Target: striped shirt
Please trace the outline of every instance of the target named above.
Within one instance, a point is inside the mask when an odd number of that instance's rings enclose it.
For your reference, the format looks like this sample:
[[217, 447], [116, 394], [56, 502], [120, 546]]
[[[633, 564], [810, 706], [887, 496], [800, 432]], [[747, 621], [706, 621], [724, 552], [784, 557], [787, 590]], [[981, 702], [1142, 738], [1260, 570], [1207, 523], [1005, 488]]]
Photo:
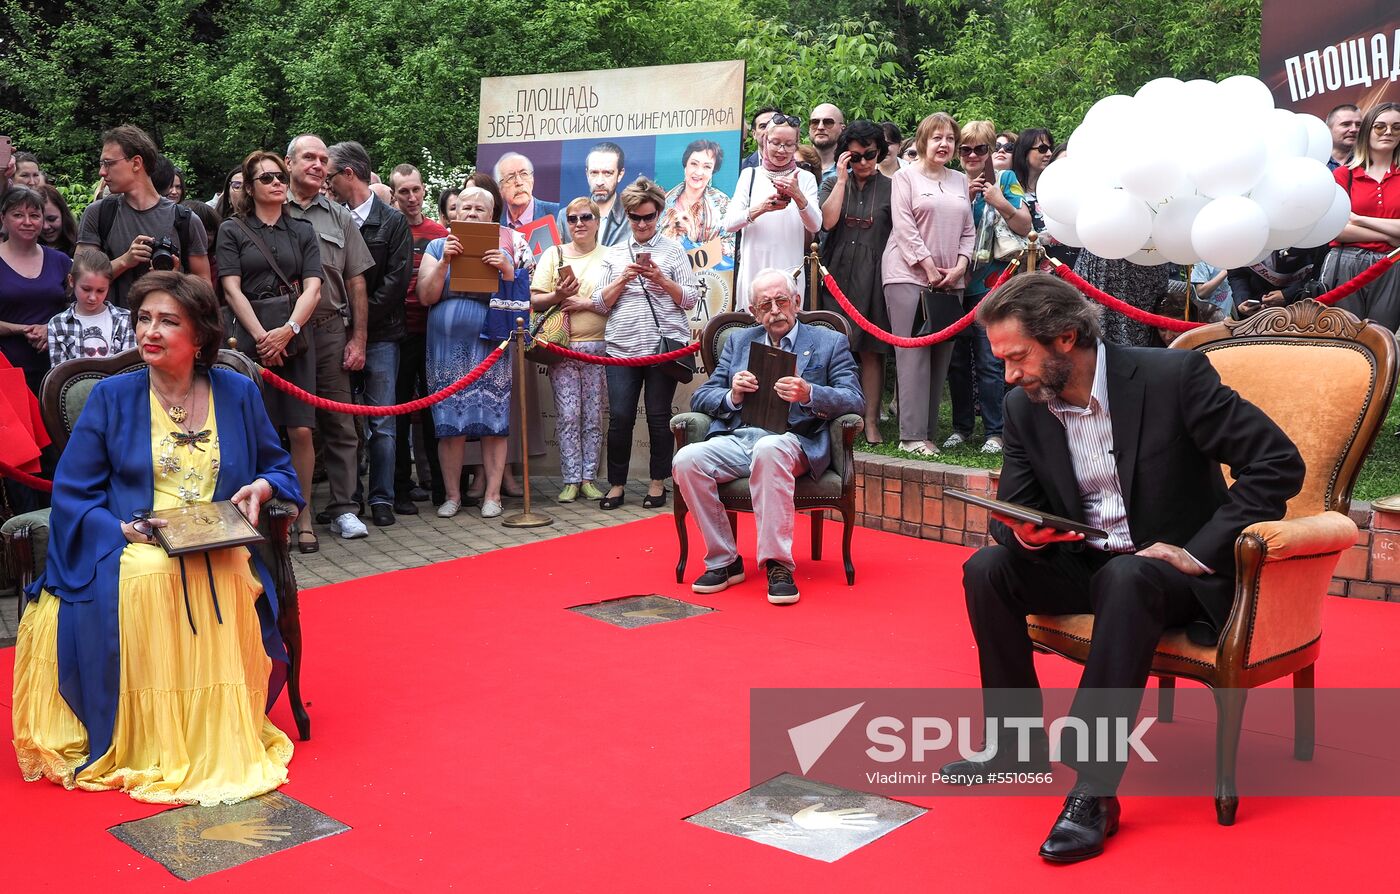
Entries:
[[[678, 242], [658, 233], [648, 243], [638, 243], [629, 231], [627, 239], [610, 248], [603, 261], [593, 299], [595, 309], [608, 317], [606, 327], [607, 355], [614, 357], [640, 357], [656, 353], [659, 335], [689, 343], [691, 338], [687, 312], [697, 304], [699, 288], [688, 256]], [[639, 276], [628, 283], [610, 310], [603, 301], [603, 290], [624, 274], [638, 252], [650, 252], [652, 260], [666, 277], [680, 285], [682, 297], [679, 307], [666, 291]]]
[[[1066, 438], [1086, 523], [1107, 532], [1108, 538], [1088, 538], [1085, 545], [1111, 553], [1135, 552], [1127, 517], [1125, 500], [1116, 464], [1107, 382], [1105, 345], [1101, 340], [1097, 349], [1094, 378], [1088, 407], [1079, 407], [1065, 402], [1058, 397], [1048, 402], [1047, 407], [1066, 429]], [[1206, 573], [1213, 572], [1192, 555], [1192, 560]]]
[[1088, 407], [1080, 407], [1067, 403], [1057, 396], [1046, 406], [1066, 429], [1066, 437], [1086, 523], [1108, 532], [1108, 539], [1092, 538], [1085, 541], [1091, 547], [1115, 553], [1134, 551], [1127, 518], [1125, 501], [1116, 465], [1108, 394], [1104, 343], [1100, 340], [1097, 350], [1094, 378]]

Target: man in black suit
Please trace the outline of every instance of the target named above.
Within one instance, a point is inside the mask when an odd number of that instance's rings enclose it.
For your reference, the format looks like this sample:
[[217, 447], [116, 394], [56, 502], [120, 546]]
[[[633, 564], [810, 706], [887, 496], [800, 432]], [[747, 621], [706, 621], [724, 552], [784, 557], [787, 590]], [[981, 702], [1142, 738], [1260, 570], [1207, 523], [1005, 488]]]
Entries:
[[[1234, 541], [1247, 525], [1284, 516], [1287, 500], [1301, 489], [1305, 468], [1295, 445], [1265, 414], [1224, 385], [1204, 354], [1194, 351], [1120, 347], [1102, 342], [1098, 308], [1053, 275], [1017, 276], [982, 302], [977, 314], [1014, 390], [1005, 397], [1005, 457], [997, 496], [1104, 529], [1109, 537], [1091, 539], [994, 515], [990, 530], [997, 543], [980, 549], [963, 567], [969, 619], [977, 642], [986, 713], [989, 717], [1041, 717], [1042, 708], [1026, 615], [1094, 613], [1093, 641], [1072, 711], [1090, 729], [1089, 755], [1097, 754], [1095, 718], [1123, 719], [1132, 729], [1157, 643], [1165, 628], [1186, 626], [1194, 642], [1213, 643], [1231, 610], [1234, 578]], [[1079, 778], [1040, 852], [1049, 861], [1072, 862], [1096, 856], [1117, 828], [1120, 809], [1115, 793], [1126, 764], [1069, 761]], [[951, 763], [944, 772], [969, 774], [1008, 769], [1047, 769], [1047, 743], [1043, 734], [1033, 740], [1030, 764], [1016, 765], [1014, 750], [1004, 748], [987, 760]], [[1227, 489], [1221, 465], [1229, 466], [1235, 483]]]

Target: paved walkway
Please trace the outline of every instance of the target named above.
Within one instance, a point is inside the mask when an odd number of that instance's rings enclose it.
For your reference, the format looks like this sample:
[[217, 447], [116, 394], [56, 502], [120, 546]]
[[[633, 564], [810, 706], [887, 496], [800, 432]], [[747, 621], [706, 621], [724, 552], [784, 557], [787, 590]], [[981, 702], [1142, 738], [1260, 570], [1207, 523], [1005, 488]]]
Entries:
[[[503, 515], [495, 519], [481, 519], [478, 507], [465, 508], [453, 519], [439, 519], [432, 504], [422, 502], [418, 516], [400, 516], [394, 525], [378, 529], [366, 518], [370, 536], [347, 542], [317, 525], [322, 550], [306, 556], [292, 551], [299, 586], [306, 589], [389, 571], [419, 567], [446, 560], [483, 553], [499, 548], [540, 541], [671, 512], [671, 496], [665, 509], [643, 509], [640, 503], [645, 494], [645, 482], [634, 482], [627, 488], [627, 502], [617, 510], [601, 511], [596, 502], [582, 501], [564, 505], [554, 501], [563, 484], [558, 478], [535, 478], [532, 482], [532, 511], [553, 517], [555, 523], [541, 528], [507, 528], [500, 521], [523, 510], [523, 498], [505, 498]], [[0, 648], [14, 644], [17, 600], [13, 594], [0, 594]], [[318, 485], [315, 499], [323, 505], [325, 485]]]

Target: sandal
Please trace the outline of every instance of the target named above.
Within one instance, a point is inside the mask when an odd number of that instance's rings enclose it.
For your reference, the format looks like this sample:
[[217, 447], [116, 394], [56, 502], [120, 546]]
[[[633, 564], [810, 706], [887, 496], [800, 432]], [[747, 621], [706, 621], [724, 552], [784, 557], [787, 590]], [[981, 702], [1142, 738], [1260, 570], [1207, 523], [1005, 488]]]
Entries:
[[647, 494], [642, 501], [643, 508], [660, 508], [666, 505], [667, 490], [664, 487], [662, 493], [658, 495]]
[[923, 441], [901, 441], [899, 444], [899, 450], [918, 456], [932, 457], [939, 455], [939, 450]]
[[[296, 547], [301, 554], [310, 554], [319, 552], [319, 540], [317, 535], [313, 529], [299, 530], [301, 529], [293, 529], [291, 533], [295, 540]], [[305, 539], [308, 535], [311, 538], [309, 542]]]
[[625, 500], [625, 492], [613, 497], [605, 496], [599, 500], [600, 509], [607, 510], [613, 510], [618, 508], [624, 504]]

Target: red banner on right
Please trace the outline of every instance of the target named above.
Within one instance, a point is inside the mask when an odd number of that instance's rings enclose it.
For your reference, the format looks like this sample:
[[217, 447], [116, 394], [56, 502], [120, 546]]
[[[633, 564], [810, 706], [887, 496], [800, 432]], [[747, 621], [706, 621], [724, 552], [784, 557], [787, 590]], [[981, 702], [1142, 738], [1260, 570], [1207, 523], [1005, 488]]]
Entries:
[[1350, 103], [1364, 110], [1380, 101], [1400, 101], [1400, 4], [1393, 0], [1335, 0], [1323, 5], [1314, 0], [1264, 0], [1262, 14], [1260, 77], [1273, 91], [1276, 106], [1325, 118], [1334, 107]]

